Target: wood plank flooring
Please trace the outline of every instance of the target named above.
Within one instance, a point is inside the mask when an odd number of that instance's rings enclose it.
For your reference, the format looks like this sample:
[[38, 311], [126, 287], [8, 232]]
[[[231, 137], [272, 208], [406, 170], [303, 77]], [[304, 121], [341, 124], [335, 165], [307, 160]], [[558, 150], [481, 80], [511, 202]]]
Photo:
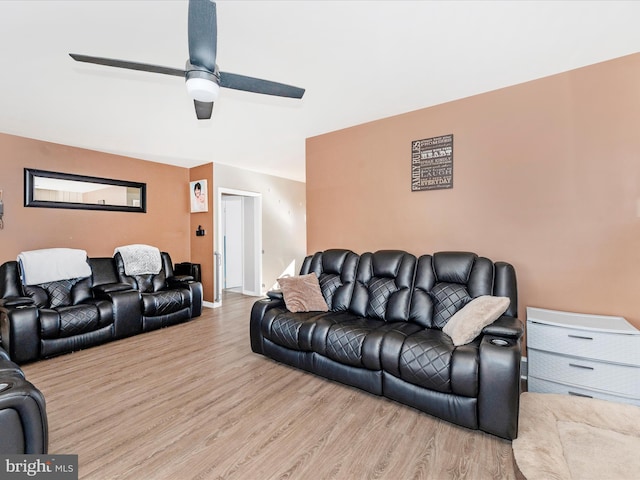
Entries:
[[511, 442], [452, 425], [397, 403], [297, 370], [252, 353], [249, 342], [249, 312], [256, 298], [227, 293], [220, 309], [206, 309], [197, 320], [24, 366], [25, 376], [41, 390], [46, 398], [50, 433], [50, 454], [78, 454], [80, 479], [133, 479], [137, 480], [232, 479], [515, 479]]

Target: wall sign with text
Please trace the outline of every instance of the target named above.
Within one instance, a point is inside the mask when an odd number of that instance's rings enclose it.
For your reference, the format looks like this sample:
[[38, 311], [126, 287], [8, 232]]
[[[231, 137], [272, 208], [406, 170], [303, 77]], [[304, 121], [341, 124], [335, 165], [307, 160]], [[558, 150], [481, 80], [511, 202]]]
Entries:
[[412, 141], [411, 152], [411, 190], [415, 191], [439, 189], [447, 189], [453, 187], [453, 134], [439, 136], [426, 139]]

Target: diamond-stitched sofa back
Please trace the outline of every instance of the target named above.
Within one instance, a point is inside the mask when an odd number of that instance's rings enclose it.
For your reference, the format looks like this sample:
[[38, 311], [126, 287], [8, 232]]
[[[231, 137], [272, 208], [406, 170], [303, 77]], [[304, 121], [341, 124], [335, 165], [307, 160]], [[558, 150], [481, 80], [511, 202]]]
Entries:
[[353, 252], [349, 250], [339, 249], [331, 249], [323, 252], [318, 252], [311, 256], [306, 258], [301, 269], [301, 275], [315, 273], [318, 277], [322, 293], [328, 306], [331, 311], [340, 311], [347, 310], [351, 300], [358, 262], [358, 256]]
[[39, 308], [56, 308], [66, 306], [76, 305], [92, 297], [90, 289], [92, 280], [88, 277], [83, 279], [68, 279], [45, 283], [39, 285], [23, 286], [24, 294], [34, 299], [35, 305]]
[[384, 250], [373, 253], [365, 253], [361, 255], [358, 267], [356, 282], [350, 307], [350, 311], [358, 315], [388, 321], [408, 321], [411, 289], [416, 262], [416, 257], [404, 251], [392, 250]]
[[433, 255], [423, 255], [418, 260], [411, 304], [410, 320], [425, 327], [442, 329], [452, 315], [474, 298], [483, 295], [494, 295], [494, 263], [488, 259], [469, 252], [440, 252]]
[[131, 285], [132, 288], [143, 293], [151, 293], [158, 292], [164, 289], [166, 285], [166, 279], [173, 275], [173, 268], [171, 260], [166, 252], [161, 252], [162, 264], [162, 268], [158, 274], [150, 274], [134, 275], [130, 276], [125, 273], [124, 263], [119, 252], [114, 255], [114, 259], [118, 275], [118, 281], [124, 283]]

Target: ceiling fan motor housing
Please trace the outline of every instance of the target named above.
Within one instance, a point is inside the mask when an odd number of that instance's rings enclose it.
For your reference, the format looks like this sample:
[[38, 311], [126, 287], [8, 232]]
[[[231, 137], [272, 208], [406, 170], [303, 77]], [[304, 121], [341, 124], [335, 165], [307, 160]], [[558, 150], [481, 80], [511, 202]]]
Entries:
[[213, 73], [194, 66], [187, 62], [187, 67], [185, 75], [186, 85], [189, 96], [195, 100], [208, 103], [215, 102], [218, 96], [220, 87], [219, 84], [219, 77]]

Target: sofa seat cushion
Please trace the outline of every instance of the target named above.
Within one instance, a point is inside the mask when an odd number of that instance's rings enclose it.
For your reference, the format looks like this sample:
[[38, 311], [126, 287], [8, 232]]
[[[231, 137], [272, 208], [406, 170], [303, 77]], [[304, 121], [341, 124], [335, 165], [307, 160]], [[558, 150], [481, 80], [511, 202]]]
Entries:
[[478, 388], [478, 341], [456, 348], [449, 337], [441, 331], [436, 329], [424, 329], [406, 337], [397, 355], [398, 361], [397, 370], [389, 369], [391, 373], [409, 383], [435, 391], [473, 397], [477, 396]]
[[41, 333], [41, 339], [54, 339], [74, 336], [94, 331], [112, 323], [113, 319], [111, 308], [109, 302], [102, 301], [100, 302], [63, 307], [59, 307], [57, 310], [41, 309], [39, 313]]
[[291, 313], [283, 306], [269, 309], [265, 314], [261, 327], [263, 337], [278, 345], [297, 351], [313, 351], [340, 363], [370, 370], [382, 370], [381, 359], [383, 343], [388, 339], [390, 334], [404, 338], [421, 330], [420, 326], [407, 322], [387, 322], [360, 316], [347, 312], [303, 312]]
[[420, 328], [406, 322], [386, 322], [382, 320], [363, 317], [347, 312], [331, 312], [317, 318], [312, 337], [312, 350], [317, 353], [337, 362], [355, 367], [378, 371], [382, 370], [381, 357], [384, 340], [388, 333], [396, 329], [407, 329], [410, 333]]
[[167, 315], [173, 313], [190, 306], [190, 298], [188, 290], [179, 289], [173, 290], [165, 290], [153, 293], [142, 293], [143, 315], [148, 316], [154, 316]]
[[368, 363], [373, 369], [380, 370], [379, 361], [379, 346], [371, 345], [375, 348], [366, 348], [367, 338], [370, 335], [376, 330], [384, 325], [384, 321], [363, 317], [356, 317], [347, 321], [336, 324], [330, 327], [327, 333], [326, 340], [326, 347], [323, 353], [326, 356], [341, 363], [357, 367], [365, 367]]
[[327, 314], [320, 312], [290, 312], [284, 308], [274, 308], [267, 311], [265, 315], [265, 320], [262, 324], [262, 332], [264, 337], [279, 345], [293, 350], [302, 351], [312, 351], [312, 337], [318, 318]]

